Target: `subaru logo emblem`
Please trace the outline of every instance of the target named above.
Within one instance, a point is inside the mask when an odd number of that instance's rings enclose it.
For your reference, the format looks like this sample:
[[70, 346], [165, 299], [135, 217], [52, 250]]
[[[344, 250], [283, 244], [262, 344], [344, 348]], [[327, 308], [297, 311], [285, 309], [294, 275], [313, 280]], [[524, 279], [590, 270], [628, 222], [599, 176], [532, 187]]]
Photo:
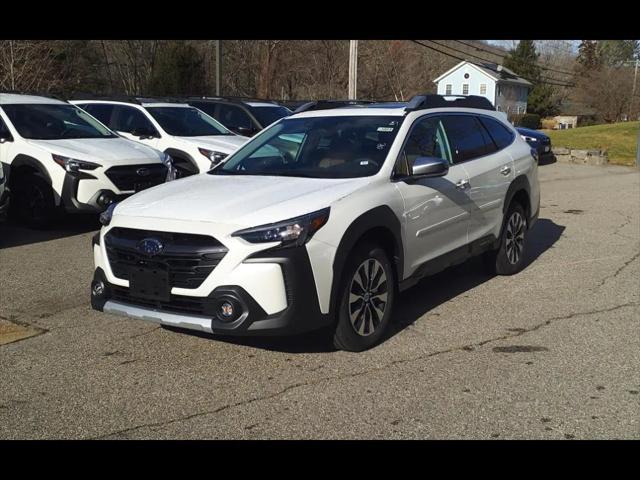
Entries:
[[153, 238], [146, 238], [137, 243], [137, 249], [141, 252], [148, 256], [154, 256], [160, 254], [164, 248], [164, 246], [160, 240]]
[[140, 168], [135, 172], [140, 176], [148, 176], [150, 172], [148, 168]]

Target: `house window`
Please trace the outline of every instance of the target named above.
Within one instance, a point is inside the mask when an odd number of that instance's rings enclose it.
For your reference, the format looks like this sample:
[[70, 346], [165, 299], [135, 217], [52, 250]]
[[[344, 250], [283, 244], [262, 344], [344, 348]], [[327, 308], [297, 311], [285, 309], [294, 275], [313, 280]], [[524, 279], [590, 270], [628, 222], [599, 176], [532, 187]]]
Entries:
[[463, 84], [462, 89], [462, 94], [464, 95], [468, 95], [469, 93], [469, 84]]
[[502, 109], [500, 105], [497, 106], [497, 111], [502, 111]]
[[452, 85], [450, 84], [446, 84], [445, 90], [445, 94], [447, 95], [451, 95], [452, 93]]
[[498, 96], [502, 96], [502, 91], [501, 86], [498, 86], [497, 89], [497, 94]]
[[486, 85], [487, 84], [480, 84], [480, 95], [486, 95], [486, 89], [487, 91]]

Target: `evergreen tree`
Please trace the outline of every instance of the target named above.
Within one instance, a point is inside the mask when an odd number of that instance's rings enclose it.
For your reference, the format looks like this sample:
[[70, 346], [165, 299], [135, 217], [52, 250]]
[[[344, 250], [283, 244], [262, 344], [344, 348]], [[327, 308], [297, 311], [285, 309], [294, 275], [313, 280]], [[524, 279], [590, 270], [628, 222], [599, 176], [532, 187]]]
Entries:
[[598, 42], [598, 53], [606, 65], [612, 66], [616, 66], [626, 61], [633, 60], [639, 56], [640, 52], [639, 44], [638, 40], [605, 40]]
[[578, 70], [585, 71], [590, 71], [599, 69], [601, 67], [602, 61], [599, 50], [597, 41], [593, 40], [582, 40], [578, 49], [578, 55], [576, 59]]
[[532, 83], [533, 86], [529, 93], [527, 104], [527, 111], [544, 117], [553, 115], [557, 113], [557, 106], [554, 100], [554, 91], [553, 86], [543, 82], [541, 75], [541, 69], [538, 63], [539, 55], [537, 51], [533, 40], [520, 40], [516, 48], [510, 51], [504, 62], [504, 66]]

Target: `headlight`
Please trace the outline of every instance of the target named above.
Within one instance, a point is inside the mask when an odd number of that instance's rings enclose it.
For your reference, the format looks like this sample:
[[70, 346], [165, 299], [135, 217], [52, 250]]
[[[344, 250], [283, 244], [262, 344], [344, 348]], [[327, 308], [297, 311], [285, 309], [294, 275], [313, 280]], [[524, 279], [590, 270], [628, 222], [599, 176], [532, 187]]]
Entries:
[[537, 142], [538, 140], [538, 139], [533, 137], [522, 135], [521, 136], [525, 141], [530, 142]]
[[161, 160], [164, 165], [167, 166], [167, 175], [165, 180], [166, 182], [170, 181], [175, 180], [177, 175], [175, 167], [173, 163], [172, 157], [166, 153], [162, 152], [161, 155], [162, 156]]
[[202, 148], [198, 148], [199, 152], [204, 156], [210, 160], [214, 166], [218, 164], [228, 156], [228, 154], [220, 152], [209, 150]]
[[112, 202], [99, 216], [99, 220], [100, 222], [103, 226], [107, 226], [109, 225], [113, 215], [113, 212], [117, 204], [116, 202]]
[[329, 216], [330, 208], [327, 208], [302, 216], [280, 222], [251, 228], [238, 231], [231, 235], [239, 237], [251, 243], [261, 243], [282, 242], [280, 246], [281, 248], [304, 245], [319, 229], [327, 223]]
[[53, 160], [67, 171], [70, 172], [76, 172], [79, 170], [93, 170], [101, 166], [101, 165], [92, 162], [84, 161], [79, 160], [59, 155], [53, 154], [52, 155]]

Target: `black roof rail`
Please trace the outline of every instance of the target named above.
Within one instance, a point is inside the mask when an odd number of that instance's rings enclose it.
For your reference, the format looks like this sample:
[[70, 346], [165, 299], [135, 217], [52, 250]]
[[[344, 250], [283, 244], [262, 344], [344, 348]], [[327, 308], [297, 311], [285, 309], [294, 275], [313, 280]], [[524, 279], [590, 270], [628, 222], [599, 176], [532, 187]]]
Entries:
[[105, 94], [79, 93], [74, 93], [73, 95], [69, 96], [69, 100], [77, 101], [90, 100], [116, 101], [121, 102], [138, 104], [142, 103], [139, 99], [139, 97], [128, 95], [123, 95], [115, 94], [111, 95]]
[[171, 96], [161, 97], [136, 96], [134, 95], [120, 95], [116, 94], [112, 95], [86, 94], [75, 94], [70, 97], [70, 99], [76, 101], [91, 100], [114, 101], [126, 103], [140, 104], [145, 103], [186, 103], [185, 99]]
[[447, 95], [427, 94], [425, 95], [416, 95], [408, 102], [405, 108], [407, 112], [418, 110], [437, 108], [471, 108], [496, 111], [494, 105], [485, 97], [473, 95]]
[[257, 98], [252, 97], [230, 96], [201, 95], [189, 95], [184, 97], [185, 99], [190, 100], [198, 100], [227, 101], [232, 103], [253, 102], [262, 102], [267, 103], [278, 104], [278, 102], [274, 100]]
[[319, 100], [315, 101], [311, 101], [302, 105], [296, 109], [295, 109], [293, 113], [299, 113], [307, 111], [332, 109], [344, 107], [349, 106], [355, 106], [366, 105], [376, 103], [375, 101], [367, 100]]

